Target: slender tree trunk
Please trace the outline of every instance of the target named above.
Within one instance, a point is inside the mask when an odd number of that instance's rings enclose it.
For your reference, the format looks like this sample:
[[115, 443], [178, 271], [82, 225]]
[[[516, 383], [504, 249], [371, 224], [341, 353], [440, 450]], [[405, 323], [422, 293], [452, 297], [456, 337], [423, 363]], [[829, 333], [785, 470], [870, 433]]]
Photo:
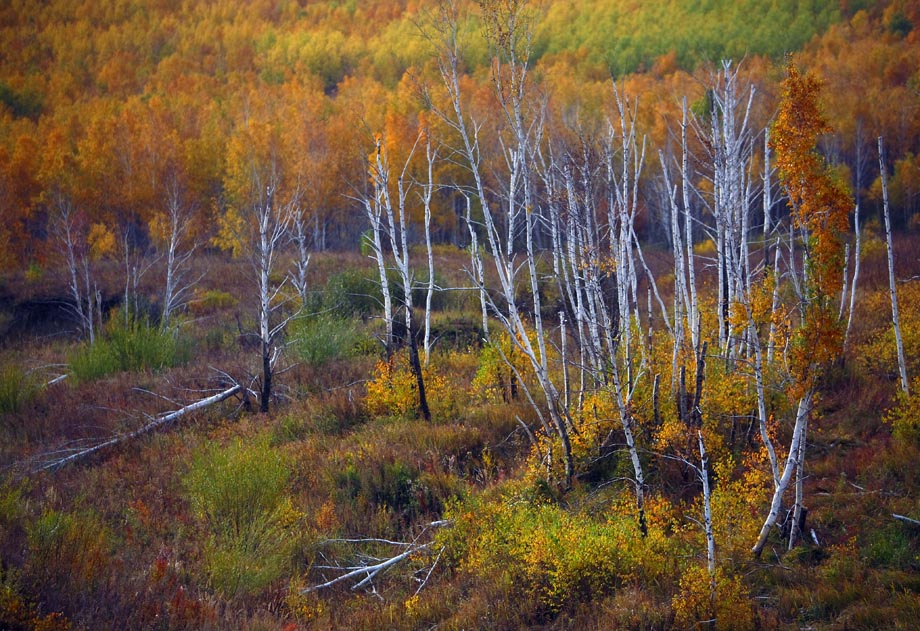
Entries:
[[843, 350], [847, 349], [856, 303], [857, 284], [860, 270], [861, 248], [861, 231], [859, 223], [859, 211], [860, 207], [858, 202], [855, 207], [854, 214], [855, 245], [853, 275], [850, 285], [850, 292], [849, 311], [844, 335]]
[[700, 459], [700, 476], [703, 490], [704, 522], [703, 522], [707, 545], [707, 566], [709, 577], [710, 607], [711, 617], [714, 618], [716, 598], [716, 570], [715, 547], [712, 523], [711, 496], [711, 491], [708, 470], [708, 456], [704, 444], [702, 432], [697, 430]]
[[883, 207], [886, 233], [887, 255], [890, 296], [892, 309], [892, 320], [896, 344], [901, 385], [902, 391], [908, 394], [909, 386], [902, 336], [900, 325], [897, 293], [894, 264], [894, 256], [892, 242], [891, 225], [887, 183], [887, 172], [885, 162], [883, 139], [879, 136], [878, 141], [879, 162], [883, 196]]
[[797, 541], [801, 536], [801, 530], [804, 525], [804, 520], [803, 515], [807, 512], [803, 505], [804, 493], [804, 468], [805, 464], [804, 460], [807, 441], [805, 439], [807, 436], [807, 417], [802, 428], [803, 437], [798, 446], [798, 452], [796, 456], [796, 473], [795, 496], [794, 507], [792, 513], [792, 523], [790, 527], [788, 549], [791, 551]]
[[421, 415], [425, 420], [430, 422], [432, 418], [427, 398], [421, 363], [420, 361], [413, 321], [411, 307], [406, 306], [406, 325], [409, 341], [410, 363], [411, 369], [416, 379], [419, 403], [419, 411]]
[[807, 418], [810, 412], [813, 394], [813, 390], [808, 390], [799, 401], [792, 440], [787, 458], [782, 474], [774, 491], [768, 515], [760, 531], [757, 541], [752, 549], [753, 556], [758, 559], [766, 544], [770, 531], [776, 523], [781, 511], [783, 496], [794, 472], [800, 455], [800, 444], [807, 439], [805, 435], [807, 424]]

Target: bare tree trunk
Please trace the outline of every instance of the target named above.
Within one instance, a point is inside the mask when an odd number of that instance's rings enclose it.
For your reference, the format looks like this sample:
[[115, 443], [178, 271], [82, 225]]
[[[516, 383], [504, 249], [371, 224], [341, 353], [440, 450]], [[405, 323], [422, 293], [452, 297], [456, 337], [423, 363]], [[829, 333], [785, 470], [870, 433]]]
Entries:
[[275, 342], [291, 318], [285, 318], [274, 325], [272, 316], [279, 306], [275, 303], [287, 281], [283, 281], [278, 287], [272, 287], [271, 278], [278, 252], [287, 236], [294, 210], [299, 201], [299, 191], [293, 191], [290, 200], [283, 204], [279, 197], [277, 174], [274, 165], [268, 182], [258, 181], [258, 198], [254, 201], [252, 209], [257, 223], [253, 261], [259, 295], [259, 306], [258, 319], [262, 377], [260, 392], [260, 412], [268, 413], [273, 387], [274, 367], [280, 351]]
[[224, 400], [239, 393], [243, 389], [237, 384], [221, 392], [183, 407], [175, 411], [163, 414], [136, 430], [128, 433], [118, 435], [93, 446], [78, 450], [65, 456], [51, 459], [43, 463], [37, 470], [57, 470], [67, 465], [81, 460], [110, 448], [146, 434], [169, 424], [187, 414], [197, 411]]
[[699, 319], [699, 308], [697, 295], [693, 243], [693, 215], [690, 200], [690, 176], [688, 162], [689, 151], [687, 137], [688, 116], [687, 100], [685, 96], [682, 105], [681, 140], [682, 145], [681, 168], [681, 181], [686, 253], [687, 277], [689, 289], [689, 303], [687, 311], [692, 347], [697, 349], [699, 342], [696, 324]]
[[91, 345], [95, 343], [96, 323], [95, 306], [97, 305], [95, 284], [91, 278], [89, 256], [84, 235], [78, 234], [77, 215], [70, 199], [62, 191], [57, 191], [54, 196], [55, 210], [57, 212], [55, 229], [63, 247], [65, 260], [69, 276], [69, 288], [73, 302], [69, 307], [76, 319], [83, 335]]
[[854, 220], [855, 242], [854, 261], [853, 276], [850, 285], [850, 292], [849, 311], [844, 335], [843, 350], [847, 349], [856, 303], [857, 284], [860, 270], [861, 248], [861, 231], [859, 223], [859, 204], [857, 203], [854, 210]]
[[704, 444], [702, 432], [697, 430], [700, 459], [700, 465], [699, 469], [703, 492], [704, 520], [703, 524], [707, 543], [707, 566], [709, 577], [710, 607], [712, 617], [714, 617], [716, 598], [716, 569], [715, 548], [712, 521], [711, 498], [711, 491], [708, 470], [708, 456]]
[[[375, 260], [381, 289], [384, 309], [385, 334], [384, 345], [388, 359], [394, 350], [393, 315], [392, 297], [390, 292], [385, 255], [382, 240], [382, 234], [384, 230], [383, 217], [383, 200], [379, 198], [376, 191], [374, 195], [365, 197], [363, 203], [370, 226], [371, 239], [368, 244], [373, 251], [373, 256]], [[378, 151], [382, 150], [378, 142]]]
[[802, 428], [803, 438], [799, 444], [796, 456], [796, 473], [795, 496], [794, 505], [792, 513], [792, 523], [790, 527], [788, 549], [791, 550], [801, 535], [801, 531], [804, 526], [804, 520], [803, 515], [807, 512], [803, 504], [804, 486], [804, 460], [807, 442], [805, 438], [807, 437], [807, 417]]
[[[371, 170], [371, 175], [374, 185], [374, 199], [373, 204], [380, 209], [376, 212], [385, 216], [386, 222], [381, 221], [377, 223], [378, 229], [385, 231], [400, 280], [403, 287], [403, 304], [411, 370], [416, 380], [419, 403], [419, 412], [425, 420], [430, 421], [431, 416], [426, 393], [416, 337], [416, 328], [413, 318], [413, 306], [412, 291], [413, 281], [409, 258], [407, 215], [406, 201], [408, 194], [406, 175], [423, 132], [420, 133], [407, 158], [397, 182], [397, 201], [395, 210], [389, 190], [390, 167], [385, 146], [381, 140], [377, 140], [376, 163]], [[379, 262], [383, 260], [383, 252], [380, 248]], [[380, 241], [379, 232], [374, 240]]]
[[307, 218], [302, 207], [298, 206], [292, 214], [293, 239], [296, 250], [296, 255], [293, 272], [290, 274], [291, 282], [300, 297], [301, 309], [306, 308], [308, 303], [308, 291], [307, 274], [311, 255], [308, 244]]
[[163, 309], [161, 319], [161, 328], [165, 331], [169, 328], [173, 314], [185, 304], [189, 292], [198, 279], [186, 282], [185, 278], [191, 258], [195, 250], [195, 244], [188, 248], [183, 243], [186, 236], [190, 219], [183, 208], [179, 182], [174, 178], [166, 184], [166, 197], [167, 219], [169, 223], [166, 247], [166, 281], [163, 297]]
[[774, 491], [768, 515], [762, 527], [756, 543], [752, 549], [752, 553], [755, 558], [759, 557], [766, 543], [771, 529], [776, 523], [781, 510], [783, 496], [790, 480], [796, 468], [800, 453], [800, 444], [807, 439], [805, 435], [807, 424], [807, 418], [810, 412], [813, 394], [813, 390], [808, 390], [799, 401], [792, 440], [787, 458], [782, 474]]
[[427, 368], [430, 360], [431, 346], [431, 320], [432, 302], [435, 284], [433, 253], [431, 238], [431, 201], [434, 187], [433, 174], [433, 167], [437, 157], [437, 152], [432, 149], [430, 134], [430, 130], [425, 130], [426, 144], [427, 174], [427, 184], [423, 185], [422, 197], [424, 205], [425, 240], [428, 266], [428, 283], [426, 295], [424, 325], [424, 340], [423, 344], [424, 354], [424, 363]]
[[886, 233], [887, 255], [890, 297], [892, 309], [892, 320], [897, 350], [899, 370], [902, 390], [905, 394], [908, 393], [909, 387], [903, 343], [900, 325], [896, 283], [895, 276], [890, 214], [887, 184], [887, 174], [884, 151], [883, 140], [881, 135], [878, 139], [878, 146], [881, 182], [882, 184], [884, 216]]

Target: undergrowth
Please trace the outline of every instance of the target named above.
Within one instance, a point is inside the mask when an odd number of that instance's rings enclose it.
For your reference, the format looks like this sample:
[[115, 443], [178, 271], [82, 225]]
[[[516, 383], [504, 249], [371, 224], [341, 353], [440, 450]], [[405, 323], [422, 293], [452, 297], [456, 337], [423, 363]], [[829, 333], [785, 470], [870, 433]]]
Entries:
[[125, 324], [118, 316], [113, 316], [106, 328], [103, 336], [92, 344], [86, 343], [70, 354], [68, 362], [74, 378], [79, 382], [92, 381], [119, 372], [156, 371], [186, 363], [192, 355], [187, 340], [182, 339], [175, 330], [163, 330], [148, 323], [132, 320]]

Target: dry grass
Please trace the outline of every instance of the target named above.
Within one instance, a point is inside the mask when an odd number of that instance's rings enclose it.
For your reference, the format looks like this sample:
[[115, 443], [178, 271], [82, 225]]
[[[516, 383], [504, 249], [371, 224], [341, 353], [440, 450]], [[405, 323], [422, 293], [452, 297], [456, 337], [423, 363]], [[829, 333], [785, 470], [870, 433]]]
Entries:
[[[43, 615], [57, 610], [77, 628], [250, 629], [455, 629], [674, 628], [681, 573], [703, 566], [698, 554], [672, 555], [670, 571], [641, 564], [616, 579], [616, 589], [564, 599], [553, 607], [499, 565], [464, 569], [443, 557], [422, 593], [412, 596], [433, 558], [421, 557], [377, 580], [377, 596], [351, 592], [347, 584], [306, 598], [296, 590], [329, 574], [313, 566], [354, 559], [347, 547], [318, 545], [331, 536], [372, 536], [409, 540], [449, 506], [495, 506], [507, 488], [526, 488], [526, 502], [560, 503], [568, 513], [603, 521], [604, 515], [632, 514], [630, 487], [609, 481], [623, 463], [613, 457], [603, 476], [584, 478], [565, 496], [551, 487], [531, 463], [531, 448], [516, 419], [539, 425], [528, 405], [468, 396], [479, 365], [478, 310], [457, 293], [433, 319], [441, 338], [430, 369], [446, 380], [450, 412], [429, 423], [413, 418], [373, 417], [366, 406], [366, 389], [379, 356], [372, 352], [315, 363], [288, 361], [278, 380], [278, 396], [270, 415], [251, 414], [233, 400], [169, 428], [58, 472], [29, 476], [24, 487], [14, 480], [0, 483], [0, 558], [19, 575], [17, 598]], [[830, 376], [810, 433], [807, 490], [809, 522], [822, 543], [783, 556], [781, 541], [762, 565], [734, 557], [733, 577], [745, 577], [720, 626], [739, 624], [752, 611], [736, 603], [752, 603], [760, 628], [872, 628], [872, 621], [887, 620], [892, 628], [907, 628], [916, 619], [920, 547], [909, 528], [886, 517], [892, 512], [917, 516], [918, 446], [894, 438], [879, 412], [895, 404], [896, 383], [864, 370], [859, 358], [887, 321], [883, 306], [887, 281], [879, 259], [864, 260], [864, 282], [850, 352]], [[248, 280], [237, 262], [206, 256], [197, 264], [209, 272], [201, 287], [239, 297], [232, 304], [219, 302], [182, 324], [192, 352], [189, 364], [157, 372], [126, 372], [85, 383], [61, 383], [42, 389], [0, 418], [0, 465], [17, 475], [40, 453], [137, 427], [151, 415], [174, 408], [221, 384], [213, 365], [241, 380], [258, 373], [258, 357], [238, 341], [237, 312], [243, 325], [251, 324], [255, 306]], [[301, 537], [289, 554], [290, 567], [279, 579], [235, 599], [222, 593], [208, 578], [209, 526], [194, 513], [184, 480], [195, 457], [215, 444], [230, 444], [260, 444], [289, 463], [291, 474], [284, 491]], [[702, 538], [686, 517], [697, 514], [698, 483], [685, 467], [649, 456], [650, 484], [659, 506], [671, 506], [660, 518], [674, 545], [698, 551]], [[5, 341], [2, 359], [34, 368], [63, 361], [74, 342], [58, 337]], [[342, 271], [367, 267], [361, 255], [320, 254], [310, 263], [316, 289]], [[62, 293], [61, 279], [48, 272], [40, 289], [23, 278], [10, 283], [17, 300], [46, 298]], [[650, 250], [646, 256], [658, 275], [665, 302], [670, 300], [667, 253]], [[726, 445], [739, 457], [756, 447], [756, 438], [729, 444], [730, 422], [718, 426]], [[908, 239], [897, 242], [905, 274], [920, 273]], [[444, 269], [457, 270], [467, 263], [464, 252], [443, 252]], [[535, 567], [531, 585], [553, 585], [554, 576]], [[116, 295], [116, 270], [108, 270], [106, 292]], [[462, 272], [447, 272], [445, 284], [465, 284]]]

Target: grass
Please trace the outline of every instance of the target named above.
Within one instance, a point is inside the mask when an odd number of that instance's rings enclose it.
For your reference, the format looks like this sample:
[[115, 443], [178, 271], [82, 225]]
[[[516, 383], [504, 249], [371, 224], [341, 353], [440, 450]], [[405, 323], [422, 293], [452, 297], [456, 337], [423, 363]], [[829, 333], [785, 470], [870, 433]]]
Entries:
[[127, 324], [120, 324], [120, 318], [113, 317], [102, 338], [97, 340], [94, 344], [85, 344], [70, 355], [69, 362], [72, 374], [77, 382], [89, 382], [119, 372], [156, 371], [186, 363], [192, 354], [189, 345], [173, 330], [164, 331], [147, 323], [132, 321]]
[[204, 561], [209, 584], [227, 599], [258, 594], [290, 568], [291, 556], [297, 544], [294, 526], [300, 517], [285, 491], [292, 471], [284, 458], [263, 439], [253, 443], [234, 442], [227, 446], [213, 445], [206, 448], [194, 458], [184, 483], [193, 511], [205, 524], [209, 534], [204, 551]]
[[35, 398], [40, 391], [40, 387], [31, 374], [23, 370], [19, 365], [9, 364], [0, 367], [0, 414], [18, 413], [24, 406]]
[[374, 347], [373, 343], [363, 331], [360, 321], [349, 317], [341, 317], [329, 312], [296, 319], [291, 322], [288, 329], [288, 344], [296, 359], [312, 364], [324, 364], [331, 361], [350, 357], [359, 354], [365, 354]]

